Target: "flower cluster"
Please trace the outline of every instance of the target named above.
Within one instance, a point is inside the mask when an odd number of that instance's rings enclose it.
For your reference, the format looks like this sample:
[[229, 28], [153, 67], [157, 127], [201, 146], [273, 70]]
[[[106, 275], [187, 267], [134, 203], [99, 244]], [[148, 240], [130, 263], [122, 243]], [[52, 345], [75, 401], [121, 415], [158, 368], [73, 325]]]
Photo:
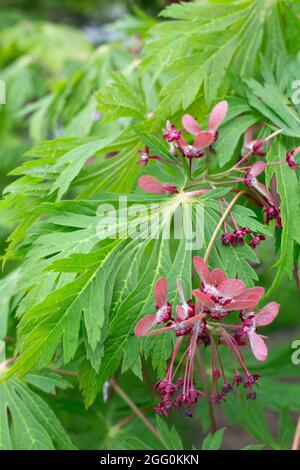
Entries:
[[295, 159], [296, 155], [300, 152], [300, 146], [295, 149], [286, 153], [286, 161], [291, 169], [295, 169], [299, 168], [299, 164], [297, 163]]
[[[256, 310], [264, 291], [262, 287], [247, 288], [241, 280], [228, 278], [223, 271], [217, 268], [210, 271], [206, 263], [197, 255], [193, 261], [194, 267], [200, 278], [199, 287], [192, 291], [193, 299], [186, 300], [180, 279], [177, 280], [179, 302], [174, 309], [168, 299], [168, 284], [166, 279], [162, 277], [156, 283], [154, 291], [156, 307], [156, 313], [141, 318], [135, 328], [135, 336], [149, 336], [172, 333], [177, 337], [166, 376], [153, 387], [161, 394], [161, 402], [154, 408], [160, 415], [167, 415], [175, 408], [184, 408], [183, 416], [192, 416], [192, 407], [202, 398], [219, 405], [233, 388], [242, 384], [247, 391], [248, 400], [257, 398], [254, 389], [260, 375], [250, 373], [246, 365], [240, 348], [249, 343], [255, 357], [260, 361], [264, 361], [268, 353], [264, 337], [257, 333], [257, 328], [271, 323], [278, 314], [279, 304], [271, 302], [257, 312]], [[201, 346], [210, 349], [211, 365], [211, 391], [207, 391], [199, 382], [196, 370], [201, 362]], [[228, 350], [232, 363], [233, 374], [228, 378], [229, 373], [223, 365], [224, 347]], [[223, 323], [223, 317], [232, 317], [234, 312], [239, 312], [238, 322]]]

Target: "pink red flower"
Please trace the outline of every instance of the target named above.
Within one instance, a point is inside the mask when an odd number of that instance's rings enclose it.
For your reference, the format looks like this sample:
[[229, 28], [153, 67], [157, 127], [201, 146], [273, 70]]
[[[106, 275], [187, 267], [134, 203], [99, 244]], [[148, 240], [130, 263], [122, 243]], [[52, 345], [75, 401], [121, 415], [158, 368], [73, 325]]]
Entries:
[[141, 189], [142, 189], [146, 192], [154, 194], [174, 194], [178, 193], [177, 187], [171, 184], [165, 184], [161, 183], [158, 179], [152, 176], [146, 175], [139, 178], [139, 182], [138, 182]]

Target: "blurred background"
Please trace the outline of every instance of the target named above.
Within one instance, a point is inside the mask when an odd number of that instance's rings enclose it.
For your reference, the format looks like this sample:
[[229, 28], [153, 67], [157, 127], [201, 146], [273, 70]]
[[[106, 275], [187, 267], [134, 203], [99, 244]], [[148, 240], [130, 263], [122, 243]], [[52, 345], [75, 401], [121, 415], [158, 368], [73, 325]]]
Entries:
[[[94, 124], [85, 128], [78, 126], [77, 117], [96, 109], [92, 96], [106, 78], [108, 68], [122, 69], [130, 66], [132, 60], [141, 48], [149, 30], [156, 22], [157, 12], [172, 1], [154, 0], [121, 1], [115, 0], [0, 0], [0, 79], [6, 83], [7, 103], [0, 106], [0, 192], [17, 177], [10, 173], [22, 162], [28, 158], [26, 152], [34, 145], [43, 140], [61, 136], [84, 137], [108, 133], [109, 127], [99, 125], [96, 118]], [[109, 444], [97, 434], [99, 428], [91, 426], [93, 420], [102, 420], [103, 432], [119, 416], [120, 420], [126, 412], [121, 401], [116, 400], [108, 415], [84, 411], [79, 394], [70, 391], [73, 409], [79, 414], [74, 422], [64, 415], [71, 406], [64, 397], [51, 403], [67, 426], [77, 429], [77, 441], [84, 449], [101, 445], [103, 449]], [[273, 295], [281, 305], [281, 314], [267, 333], [272, 332], [272, 344], [286, 344], [288, 349], [293, 340], [300, 337], [299, 293], [293, 279], [286, 278], [282, 288]], [[274, 259], [275, 244], [261, 244], [259, 255], [262, 261], [257, 270], [265, 288], [271, 285], [274, 274], [270, 260]], [[239, 448], [249, 443], [249, 435], [240, 429], [237, 422], [225, 436], [225, 448]], [[134, 383], [137, 399], [145, 400], [145, 387], [128, 373], [122, 380], [125, 388], [132, 389]], [[0, 222], [0, 255], [5, 252], [5, 241], [12, 228], [8, 218], [1, 217]], [[196, 429], [185, 422], [175, 424], [182, 432], [185, 445], [189, 445]], [[270, 412], [268, 419], [272, 432], [277, 433], [277, 415]], [[6, 275], [19, 264], [17, 259], [6, 264], [0, 276]], [[199, 411], [204, 417], [203, 432], [207, 431], [209, 420], [205, 409]], [[103, 56], [103, 46], [111, 45], [110, 53]], [[226, 423], [221, 410], [218, 418], [220, 424]], [[150, 376], [148, 380], [148, 388], [155, 378]], [[290, 367], [290, 359], [287, 355], [285, 359]], [[232, 414], [234, 422], [234, 408]]]
[[[107, 67], [118, 68], [128, 64], [133, 51], [141, 46], [141, 37], [154, 22], [154, 18], [162, 7], [171, 2], [160, 0], [142, 0], [136, 1], [99, 0], [0, 0], [0, 79], [6, 83], [6, 105], [0, 105], [0, 192], [15, 178], [7, 175], [25, 159], [24, 155], [29, 148], [40, 141], [61, 135], [64, 126], [64, 135], [92, 135], [91, 130], [71, 130], [68, 134], [68, 126], [79, 112], [84, 109], [86, 103], [103, 82]], [[2, 254], [5, 240], [11, 227], [4, 220], [0, 220], [0, 249]], [[105, 66], [101, 46], [105, 44], [117, 44], [111, 48], [111, 63]], [[81, 103], [74, 104], [76, 83], [84, 93]], [[79, 83], [79, 75], [84, 73], [85, 63], [91, 74]], [[13, 267], [15, 263], [8, 263], [5, 269], [5, 274]], [[118, 46], [122, 41], [127, 45], [122, 49], [123, 59]], [[73, 82], [73, 89], [67, 87], [68, 80]], [[114, 22], [114, 27], [108, 27]]]

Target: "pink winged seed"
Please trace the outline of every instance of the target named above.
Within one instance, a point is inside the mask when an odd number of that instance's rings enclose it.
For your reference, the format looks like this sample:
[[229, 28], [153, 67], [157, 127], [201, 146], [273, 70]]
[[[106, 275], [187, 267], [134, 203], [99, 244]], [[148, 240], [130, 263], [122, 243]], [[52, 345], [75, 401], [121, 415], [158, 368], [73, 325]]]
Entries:
[[147, 192], [154, 194], [164, 194], [168, 192], [164, 187], [162, 183], [156, 178], [152, 176], [146, 175], [141, 177], [140, 176], [138, 183], [141, 189], [142, 189]]
[[252, 127], [248, 128], [244, 135], [243, 146], [250, 149], [252, 144], [254, 143], [253, 138], [254, 129], [255, 128]]
[[220, 284], [227, 279], [227, 277], [225, 273], [220, 269], [218, 268], [216, 268], [212, 270], [211, 274], [212, 278], [212, 282], [215, 287], [216, 287]]
[[208, 131], [202, 131], [198, 133], [197, 133], [193, 144], [197, 149], [202, 150], [209, 147], [213, 142], [214, 140], [214, 134]]
[[263, 162], [259, 161], [255, 163], [254, 163], [250, 171], [251, 174], [256, 177], [257, 176], [261, 174], [264, 170], [266, 166], [267, 165]]

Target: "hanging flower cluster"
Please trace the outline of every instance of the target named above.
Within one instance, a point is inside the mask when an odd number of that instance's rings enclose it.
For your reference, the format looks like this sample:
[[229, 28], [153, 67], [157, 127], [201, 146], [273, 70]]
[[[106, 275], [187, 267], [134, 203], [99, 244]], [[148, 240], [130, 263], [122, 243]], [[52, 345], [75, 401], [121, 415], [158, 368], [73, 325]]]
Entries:
[[[264, 361], [268, 353], [264, 337], [257, 333], [257, 328], [271, 323], [278, 314], [279, 304], [271, 302], [257, 312], [257, 306], [264, 292], [262, 287], [247, 288], [241, 280], [227, 278], [226, 274], [220, 269], [209, 270], [204, 260], [196, 256], [193, 261], [194, 267], [200, 278], [199, 287], [192, 292], [193, 300], [185, 300], [181, 279], [177, 280], [178, 293], [180, 301], [175, 307], [168, 301], [168, 284], [166, 278], [160, 278], [156, 283], [154, 291], [156, 313], [141, 318], [135, 328], [136, 336], [151, 336], [159, 334], [174, 334], [177, 338], [166, 375], [154, 386], [161, 396], [161, 401], [155, 408], [156, 412], [162, 415], [168, 415], [173, 409], [184, 408], [183, 416], [192, 416], [192, 407], [202, 398], [218, 405], [234, 387], [241, 384], [248, 391], [247, 397], [252, 400], [257, 397], [254, 388], [260, 375], [250, 373], [246, 365], [240, 348], [249, 343], [256, 358], [260, 361]], [[210, 348], [211, 364], [211, 391], [207, 392], [198, 379], [197, 369], [201, 361], [201, 347]], [[232, 372], [225, 372], [222, 359], [224, 346], [228, 350], [232, 360]], [[237, 322], [224, 323], [223, 318], [232, 316], [238, 311]], [[164, 325], [157, 329], [157, 325]]]

